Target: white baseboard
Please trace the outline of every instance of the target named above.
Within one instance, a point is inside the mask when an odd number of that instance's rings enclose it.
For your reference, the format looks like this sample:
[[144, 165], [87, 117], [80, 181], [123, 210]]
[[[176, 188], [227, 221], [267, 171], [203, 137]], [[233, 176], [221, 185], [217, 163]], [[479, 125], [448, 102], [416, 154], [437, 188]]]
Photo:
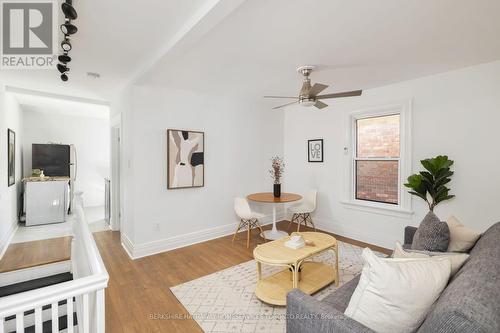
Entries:
[[19, 224], [17, 222], [13, 224], [9, 230], [6, 234], [0, 241], [0, 259], [2, 258], [10, 243], [11, 242], [14, 235], [18, 228]]
[[134, 247], [133, 243], [123, 231], [121, 233], [121, 244], [123, 248], [128, 255], [131, 259], [135, 259], [133, 255], [133, 251]]
[[[199, 243], [221, 237], [233, 234], [237, 225], [234, 223], [224, 225], [215, 227], [175, 236], [150, 242], [138, 244], [134, 244], [126, 235], [122, 233], [121, 238], [123, 247], [131, 259], [136, 259], [187, 246]], [[267, 225], [272, 223], [272, 216], [266, 216], [260, 220], [262, 225]], [[277, 214], [277, 220], [279, 221], [284, 218], [285, 214]]]

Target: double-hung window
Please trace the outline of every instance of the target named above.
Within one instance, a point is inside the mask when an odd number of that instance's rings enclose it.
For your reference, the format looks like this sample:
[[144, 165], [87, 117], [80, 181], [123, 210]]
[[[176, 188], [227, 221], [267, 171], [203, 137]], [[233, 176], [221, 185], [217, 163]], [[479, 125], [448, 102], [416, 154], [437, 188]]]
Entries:
[[399, 188], [400, 152], [400, 114], [394, 114], [390, 115], [376, 116], [365, 118], [355, 119], [355, 140], [356, 140], [354, 161], [355, 183], [355, 199], [397, 205], [399, 204]]
[[346, 202], [361, 206], [395, 210], [402, 212], [409, 212], [411, 199], [405, 190], [403, 185], [412, 168], [407, 158], [411, 145], [409, 144], [410, 126], [410, 103], [399, 105], [393, 105], [354, 113], [349, 117], [350, 138], [350, 158], [349, 165], [351, 178], [348, 192], [349, 198]]

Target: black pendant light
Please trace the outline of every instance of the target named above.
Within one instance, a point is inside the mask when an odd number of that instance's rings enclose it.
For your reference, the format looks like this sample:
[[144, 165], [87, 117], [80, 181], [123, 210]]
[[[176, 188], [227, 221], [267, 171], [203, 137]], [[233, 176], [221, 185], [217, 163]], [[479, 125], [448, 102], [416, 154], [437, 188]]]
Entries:
[[63, 51], [63, 54], [58, 56], [59, 64], [57, 64], [57, 69], [61, 74], [60, 79], [65, 82], [68, 81], [68, 74], [69, 69], [67, 65], [72, 59], [68, 54], [72, 49], [72, 45], [70, 41], [70, 36], [78, 32], [78, 28], [71, 22], [77, 18], [77, 13], [73, 5], [73, 0], [65, 0], [61, 6], [62, 11], [64, 15], [65, 19], [64, 23], [60, 25], [60, 29], [64, 35], [64, 39], [61, 43], [61, 47]]
[[68, 38], [65, 38], [61, 43], [61, 48], [64, 50], [62, 51], [69, 52], [72, 48], [72, 46]]
[[63, 74], [69, 71], [69, 68], [65, 65], [61, 64], [57, 64], [57, 68], [59, 71], [59, 72]]
[[64, 63], [62, 64], [66, 64], [71, 61], [71, 57], [66, 53], [62, 55], [59, 55], [58, 58], [59, 62]]
[[67, 19], [74, 20], [77, 18], [77, 13], [73, 6], [72, 5], [72, 0], [66, 0], [62, 5], [61, 7], [64, 14]]
[[60, 30], [62, 31], [64, 35], [71, 35], [75, 34], [78, 30], [76, 26], [72, 24], [68, 21], [60, 26]]

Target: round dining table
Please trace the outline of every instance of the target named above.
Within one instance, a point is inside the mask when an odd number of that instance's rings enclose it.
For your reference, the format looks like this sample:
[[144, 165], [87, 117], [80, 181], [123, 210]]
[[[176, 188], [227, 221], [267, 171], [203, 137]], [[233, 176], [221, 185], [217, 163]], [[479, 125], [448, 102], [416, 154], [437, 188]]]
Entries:
[[254, 193], [247, 196], [247, 199], [254, 202], [272, 204], [273, 214], [273, 223], [272, 230], [268, 230], [264, 231], [264, 237], [269, 240], [274, 240], [283, 238], [289, 235], [284, 231], [278, 231], [276, 225], [277, 215], [276, 211], [277, 205], [297, 201], [302, 199], [301, 195], [293, 193], [281, 193], [281, 197], [274, 197], [274, 194], [271, 192], [263, 192], [259, 193]]

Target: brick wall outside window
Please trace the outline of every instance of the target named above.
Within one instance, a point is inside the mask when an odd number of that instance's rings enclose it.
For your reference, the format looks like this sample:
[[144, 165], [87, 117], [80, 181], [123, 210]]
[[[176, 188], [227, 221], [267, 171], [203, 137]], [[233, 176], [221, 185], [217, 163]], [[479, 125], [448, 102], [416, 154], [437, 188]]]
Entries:
[[[399, 115], [391, 115], [370, 118], [360, 119], [356, 121], [357, 150], [356, 154], [357, 158], [355, 170], [356, 174], [356, 199], [375, 201], [394, 204], [398, 204], [398, 194], [399, 164], [397, 160], [383, 160], [387, 158], [399, 158], [400, 150], [400, 130], [399, 132], [400, 119]], [[358, 160], [364, 158], [371, 158], [375, 160]], [[382, 160], [376, 160], [378, 158]]]

